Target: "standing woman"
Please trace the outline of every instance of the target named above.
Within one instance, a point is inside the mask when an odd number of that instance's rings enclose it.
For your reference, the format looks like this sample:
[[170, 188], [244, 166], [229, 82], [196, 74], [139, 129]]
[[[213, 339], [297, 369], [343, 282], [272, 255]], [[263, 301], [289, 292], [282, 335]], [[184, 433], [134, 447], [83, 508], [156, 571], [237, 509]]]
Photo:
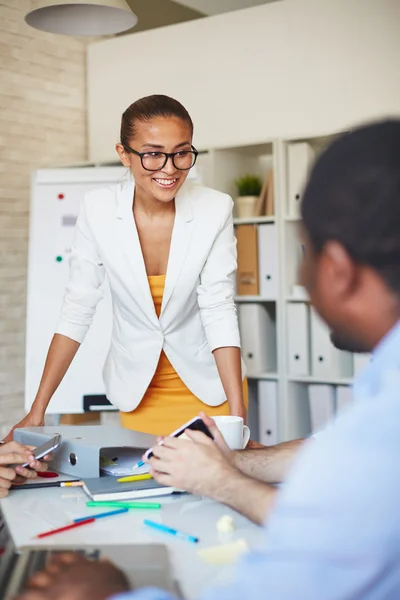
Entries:
[[242, 382], [239, 329], [234, 301], [234, 282], [236, 270], [236, 246], [232, 217], [232, 199], [227, 195], [186, 181], [188, 173], [195, 163], [198, 153], [192, 145], [193, 123], [187, 111], [178, 101], [163, 95], [154, 95], [137, 100], [122, 115], [120, 142], [116, 148], [123, 165], [129, 168], [133, 177], [115, 190], [106, 188], [86, 193], [77, 223], [71, 255], [70, 274], [58, 327], [51, 343], [38, 392], [30, 411], [17, 427], [41, 425], [49, 402], [70, 365], [91, 324], [97, 305], [103, 294], [100, 288], [106, 274], [111, 289], [113, 312], [113, 328], [111, 345], [103, 372], [107, 397], [121, 412], [121, 422], [124, 427], [158, 435], [166, 435], [203, 409], [211, 416], [225, 414], [246, 417], [246, 382]]

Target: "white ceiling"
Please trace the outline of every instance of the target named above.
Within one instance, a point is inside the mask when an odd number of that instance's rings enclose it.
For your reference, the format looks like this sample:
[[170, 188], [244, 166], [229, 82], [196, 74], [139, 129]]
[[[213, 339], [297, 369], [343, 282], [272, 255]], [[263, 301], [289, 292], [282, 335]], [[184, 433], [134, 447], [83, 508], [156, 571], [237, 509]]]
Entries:
[[224, 13], [236, 10], [264, 4], [278, 0], [175, 0], [177, 3], [196, 10], [207, 15], [212, 15]]

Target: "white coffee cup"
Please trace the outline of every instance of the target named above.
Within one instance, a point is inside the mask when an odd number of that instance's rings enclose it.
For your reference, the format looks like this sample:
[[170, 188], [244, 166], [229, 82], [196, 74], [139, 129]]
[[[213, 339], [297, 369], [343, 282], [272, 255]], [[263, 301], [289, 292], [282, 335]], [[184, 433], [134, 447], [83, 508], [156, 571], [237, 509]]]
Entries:
[[245, 448], [250, 438], [250, 429], [245, 425], [242, 417], [234, 416], [217, 416], [213, 418], [218, 428], [225, 440], [231, 450], [240, 450]]

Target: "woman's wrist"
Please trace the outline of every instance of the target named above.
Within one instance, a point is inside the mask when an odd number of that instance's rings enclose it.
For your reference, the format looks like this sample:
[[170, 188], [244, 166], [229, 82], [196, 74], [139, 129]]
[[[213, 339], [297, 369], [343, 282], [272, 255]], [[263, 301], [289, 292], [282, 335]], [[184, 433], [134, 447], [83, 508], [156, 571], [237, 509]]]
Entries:
[[38, 423], [43, 421], [45, 413], [45, 407], [43, 407], [41, 403], [35, 399], [34, 403], [33, 403], [29, 412], [29, 413], [33, 420], [38, 422]]
[[244, 418], [246, 418], [247, 413], [243, 398], [238, 399], [232, 400], [228, 399], [228, 402], [230, 410], [230, 414], [233, 416], [240, 416]]

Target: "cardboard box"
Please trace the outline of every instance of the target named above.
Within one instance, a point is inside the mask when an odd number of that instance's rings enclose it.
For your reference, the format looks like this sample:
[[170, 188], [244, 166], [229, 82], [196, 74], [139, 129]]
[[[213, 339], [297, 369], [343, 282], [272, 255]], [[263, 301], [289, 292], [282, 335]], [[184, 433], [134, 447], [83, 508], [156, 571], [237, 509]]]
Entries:
[[85, 412], [87, 413], [75, 414], [62, 414], [60, 417], [60, 425], [84, 425], [93, 424], [97, 423], [100, 424], [100, 416], [101, 416], [99, 412]]

